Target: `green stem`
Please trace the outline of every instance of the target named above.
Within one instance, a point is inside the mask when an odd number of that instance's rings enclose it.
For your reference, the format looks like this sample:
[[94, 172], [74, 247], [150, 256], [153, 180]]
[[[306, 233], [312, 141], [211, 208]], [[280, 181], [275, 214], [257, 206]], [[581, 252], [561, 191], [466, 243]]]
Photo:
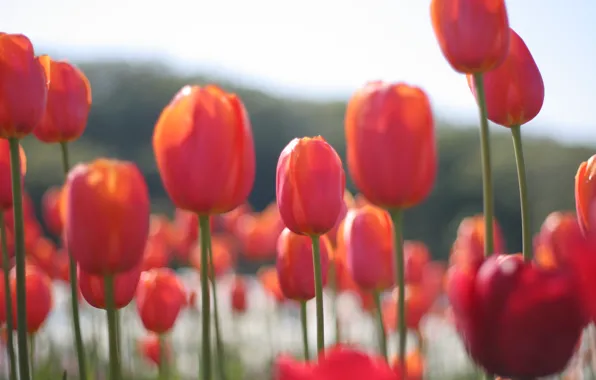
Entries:
[[492, 174], [490, 144], [490, 135], [489, 130], [483, 77], [483, 73], [474, 73], [474, 80], [480, 118], [481, 160], [482, 164], [483, 198], [484, 217], [485, 229], [485, 256], [491, 255], [494, 251], [494, 233], [493, 229], [494, 217], [494, 202], [493, 195]]
[[[217, 298], [217, 290], [214, 259], [213, 258], [213, 252], [211, 244], [211, 239], [209, 239], [208, 254], [209, 252], [209, 267], [211, 274], [210, 279], [212, 290], [214, 321], [214, 325], [216, 344], [216, 348], [217, 354], [216, 359], [220, 380], [224, 380], [227, 378], [225, 368], [225, 355], [221, 332]], [[211, 228], [210, 227], [210, 223], [206, 224]], [[210, 235], [210, 230], [208, 232]]]
[[380, 292], [376, 290], [373, 292], [373, 296], [375, 304], [378, 327], [379, 348], [381, 353], [385, 359], [388, 360], [387, 338], [384, 324], [382, 312]]
[[311, 236], [314, 272], [316, 307], [317, 329], [317, 348], [319, 355], [323, 353], [324, 347], [324, 321], [323, 298], [322, 272], [320, 254], [320, 240], [319, 236]]
[[[12, 304], [10, 296], [6, 296], [5, 299], [7, 336], [7, 348], [10, 366], [10, 380], [17, 380], [17, 371], [16, 362], [13, 339], [13, 323]], [[1, 243], [5, 293], [7, 295], [11, 294], [10, 287], [11, 289], [9, 276], [10, 272], [10, 264], [7, 240], [6, 231], [5, 216], [4, 211], [0, 211], [0, 237]]]
[[306, 301], [300, 301], [300, 316], [302, 329], [303, 351], [305, 361], [310, 361], [309, 345], [308, 340], [308, 323], [307, 316]]
[[29, 335], [29, 358], [31, 369], [31, 378], [34, 379], [35, 377], [35, 334], [33, 333]]
[[11, 177], [13, 200], [14, 226], [15, 234], [16, 279], [17, 313], [17, 333], [20, 380], [30, 380], [30, 370], [28, 360], [27, 328], [26, 327], [26, 298], [25, 275], [25, 253], [24, 230], [23, 199], [21, 185], [21, 164], [19, 138], [11, 137], [9, 141], [11, 169]]
[[168, 360], [166, 352], [166, 340], [164, 334], [159, 334], [158, 338], [159, 340], [158, 345], [159, 343], [159, 356], [160, 360], [158, 368], [159, 373], [158, 374], [158, 380], [168, 380]]
[[200, 273], [202, 306], [201, 310], [202, 314], [202, 337], [201, 372], [203, 380], [211, 380], [211, 346], [210, 317], [210, 305], [209, 282], [209, 246], [211, 245], [209, 215], [199, 215], [200, 240], [201, 254], [201, 259]]
[[[398, 336], [399, 340], [398, 349], [398, 357], [400, 363], [405, 363], [407, 336], [407, 332], [405, 316], [405, 271], [404, 258], [403, 235], [403, 210], [399, 209], [395, 209], [391, 211], [391, 215], [394, 227], [394, 232], [393, 237], [394, 241], [395, 253], [394, 269], [396, 274], [398, 295], [397, 309], [398, 323]], [[405, 367], [401, 365], [402, 371], [402, 378], [405, 378]]]
[[[71, 291], [71, 306], [74, 336], [78, 362], [79, 380], [87, 380], [87, 370], [85, 352], [81, 331], [79, 311], [78, 292], [77, 263], [67, 248], [67, 252], [69, 259], [70, 289]], [[60, 145], [62, 157], [62, 163], [65, 180], [70, 169], [68, 142], [61, 142]]]
[[520, 201], [521, 213], [523, 246], [522, 250], [524, 259], [527, 262], [531, 261], [532, 257], [532, 241], [530, 220], [529, 201], [527, 186], [526, 172], [523, 152], [521, 130], [519, 125], [511, 127], [517, 169], [520, 197]]
[[109, 350], [110, 380], [121, 380], [118, 345], [117, 319], [114, 296], [114, 275], [104, 275], [107, 320], [108, 330]]

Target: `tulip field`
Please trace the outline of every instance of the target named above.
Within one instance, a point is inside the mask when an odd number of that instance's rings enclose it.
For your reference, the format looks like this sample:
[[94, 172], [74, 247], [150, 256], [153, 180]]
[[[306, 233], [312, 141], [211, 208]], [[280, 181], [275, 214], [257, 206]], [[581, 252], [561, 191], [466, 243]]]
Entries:
[[[543, 108], [545, 85], [530, 48], [510, 26], [504, 0], [431, 0], [430, 14], [437, 42], [448, 64], [466, 80], [479, 111], [479, 169], [483, 175], [483, 213], [461, 219], [447, 262], [437, 261], [425, 242], [404, 239], [405, 212], [423, 203], [432, 191], [438, 175], [436, 125], [428, 95], [422, 88], [406, 83], [367, 82], [350, 97], [345, 114], [346, 158], [342, 158], [322, 136], [296, 137], [280, 152], [276, 170], [275, 199], [263, 210], [254, 210], [248, 202], [257, 171], [251, 119], [240, 97], [215, 85], [186, 85], [165, 105], [153, 127], [152, 147], [157, 169], [172, 206], [170, 215], [153, 213], [146, 179], [136, 163], [102, 156], [90, 162], [74, 162], [68, 150], [84, 134], [93, 99], [91, 85], [82, 71], [70, 63], [36, 55], [31, 41], [25, 35], [0, 33], [0, 237], [3, 269], [0, 276], [0, 377], [11, 380], [90, 379], [309, 380], [596, 379], [596, 333], [592, 322], [596, 315], [596, 155], [579, 164], [575, 182], [576, 211], [552, 210], [537, 234], [533, 234], [521, 131]], [[494, 127], [511, 131], [518, 176], [523, 252], [506, 252], [505, 240], [495, 214], [493, 185], [492, 156], [490, 132]], [[19, 144], [27, 137], [54, 145], [63, 165], [54, 170], [62, 185], [48, 189], [42, 199], [30, 199], [26, 188], [27, 154]], [[238, 262], [248, 262], [259, 270], [252, 274], [240, 273]], [[33, 205], [41, 203], [41, 218]], [[350, 181], [357, 191], [347, 191]]]

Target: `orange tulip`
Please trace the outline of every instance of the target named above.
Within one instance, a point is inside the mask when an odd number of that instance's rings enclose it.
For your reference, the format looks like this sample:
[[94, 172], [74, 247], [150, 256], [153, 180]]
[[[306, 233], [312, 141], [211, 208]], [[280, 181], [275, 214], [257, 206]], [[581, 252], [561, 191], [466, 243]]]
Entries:
[[165, 333], [172, 329], [177, 318], [181, 310], [186, 303], [186, 292], [184, 286], [173, 270], [167, 268], [157, 268], [142, 273], [136, 294], [136, 301], [138, 313], [145, 328], [150, 331], [159, 334]]
[[397, 356], [393, 358], [392, 363], [392, 367], [394, 371], [398, 376], [397, 380], [422, 380], [424, 376], [424, 371], [425, 363], [424, 358], [421, 352], [417, 351], [412, 351], [406, 356], [405, 363], [405, 378], [401, 378], [402, 369], [401, 371], [402, 364]]
[[223, 229], [233, 234], [236, 231], [238, 222], [243, 219], [244, 216], [249, 214], [253, 211], [251, 207], [248, 203], [244, 203], [229, 212], [220, 215], [221, 225]]
[[292, 140], [284, 149], [280, 155], [277, 165], [276, 178], [276, 198], [281, 217], [286, 227], [297, 234], [320, 235], [328, 232], [335, 226], [342, 208], [346, 182], [345, 175], [339, 155], [321, 136], [311, 138], [307, 137]]
[[544, 268], [557, 268], [563, 266], [567, 266], [569, 262], [569, 255], [577, 255], [582, 254], [577, 250], [583, 245], [575, 243], [582, 239], [581, 230], [574, 213], [570, 212], [553, 212], [547, 216], [538, 234], [535, 239], [534, 253], [536, 262]]
[[[213, 278], [214, 274], [216, 278], [223, 275], [232, 268], [234, 261], [228, 245], [225, 241], [218, 237], [212, 237], [211, 256], [213, 260], [213, 266], [215, 273], [213, 273], [209, 267], [209, 276]], [[201, 268], [201, 249], [200, 244], [196, 244], [192, 251], [189, 258], [190, 263], [200, 272]]]
[[[486, 73], [483, 77], [488, 119], [496, 123], [506, 127], [520, 126], [532, 120], [541, 110], [544, 100], [544, 83], [539, 70], [526, 44], [516, 32], [510, 29], [510, 40], [508, 53], [504, 62], [495, 69]], [[477, 96], [473, 76], [467, 75], [468, 84], [475, 97]]]
[[240, 276], [236, 275], [233, 280], [231, 290], [231, 307], [234, 312], [239, 314], [244, 313], [247, 309], [247, 289], [245, 280]]
[[405, 281], [410, 284], [419, 284], [422, 280], [424, 269], [429, 262], [431, 257], [428, 248], [423, 242], [415, 241], [405, 241], [404, 244], [405, 277]]
[[[99, 309], [106, 309], [105, 286], [105, 277], [99, 275], [95, 275], [87, 273], [79, 267], [78, 270], [78, 276], [80, 291], [85, 300], [92, 306]], [[138, 265], [131, 270], [119, 273], [114, 276], [114, 306], [118, 309], [122, 308], [128, 305], [134, 297], [141, 274], [141, 267]]]
[[[0, 209], [4, 211], [11, 209], [13, 205], [12, 186], [11, 177], [10, 160], [9, 141], [2, 139], [0, 142]], [[21, 168], [21, 179], [23, 182], [26, 172], [26, 158], [25, 153], [21, 146], [19, 145]], [[2, 128], [0, 124], [0, 132]], [[1, 72], [0, 77], [1, 79]]]
[[66, 220], [65, 227], [68, 248], [78, 263], [82, 270], [90, 274], [102, 275], [131, 271], [142, 259], [149, 230], [149, 198], [147, 186], [143, 177], [136, 165], [130, 162], [104, 159], [99, 159], [89, 164], [79, 164], [70, 171], [65, 190], [65, 208]]
[[[289, 299], [300, 301], [306, 301], [315, 297], [315, 284], [312, 245], [311, 239], [307, 236], [296, 234], [287, 228], [282, 231], [278, 239], [276, 266], [281, 289], [285, 296]], [[329, 240], [324, 236], [320, 236], [320, 261], [323, 287], [326, 283], [329, 264], [329, 256], [332, 250]]]
[[[467, 217], [462, 220], [457, 231], [457, 236], [452, 249], [450, 260], [452, 264], [460, 265], [468, 265], [473, 268], [477, 268], [481, 264], [484, 259], [484, 216], [480, 214], [471, 217]], [[493, 228], [494, 240], [494, 253], [505, 253], [505, 242], [498, 222], [494, 220]]]
[[62, 198], [61, 194], [63, 189], [59, 187], [49, 187], [44, 194], [42, 200], [42, 215], [46, 226], [49, 232], [57, 236], [61, 235], [63, 227], [62, 218], [60, 214], [60, 202]]
[[586, 236], [596, 238], [596, 231], [592, 227], [596, 221], [596, 154], [586, 161], [581, 163], [575, 178], [575, 199], [577, 218], [582, 231]]
[[333, 228], [326, 234], [330, 241], [333, 246], [337, 246], [337, 236], [340, 224], [343, 222], [349, 209], [354, 206], [354, 199], [351, 194], [347, 189], [344, 194], [344, 202], [337, 220]]
[[55, 265], [56, 247], [52, 241], [44, 237], [39, 237], [33, 249], [28, 251], [27, 254], [31, 260], [38, 268], [42, 270], [51, 277], [55, 277]]
[[460, 73], [475, 73], [489, 71], [499, 66], [506, 57], [509, 45], [509, 24], [505, 0], [431, 0], [431, 17], [434, 31], [443, 54], [451, 66]]
[[50, 84], [47, 94], [47, 103], [44, 116], [33, 132], [40, 141], [48, 143], [75, 141], [81, 136], [85, 129], [91, 105], [91, 87], [84, 73], [73, 65], [67, 62], [48, 59], [46, 66]]
[[273, 207], [269, 207], [261, 213], [253, 214], [246, 214], [239, 218], [236, 224], [236, 234], [242, 247], [242, 253], [247, 260], [255, 261], [271, 259], [275, 257], [277, 240], [284, 227], [283, 221], [282, 221], [276, 204], [274, 202]]
[[[28, 264], [25, 269], [25, 287], [27, 296], [26, 301], [26, 320], [27, 330], [30, 335], [36, 333], [46, 320], [52, 308], [53, 301], [52, 297], [51, 280], [44, 272], [34, 265]], [[13, 329], [16, 330], [18, 322], [17, 314], [16, 275], [15, 267], [13, 268], [10, 273], [11, 298], [13, 306], [12, 310], [13, 318]]]
[[158, 168], [165, 188], [175, 205], [180, 208], [202, 214], [217, 214], [230, 211], [245, 202], [252, 188], [255, 175], [255, 155], [253, 138], [249, 119], [243, 104], [236, 95], [227, 93], [214, 85], [204, 87], [194, 86], [184, 86], [163, 110], [155, 127], [153, 138], [153, 147]]
[[394, 255], [393, 234], [393, 224], [388, 212], [374, 206], [365, 206], [359, 209], [353, 209], [348, 212], [343, 227], [343, 237], [345, 244], [348, 269], [357, 285], [366, 291], [382, 291], [388, 289], [394, 285], [395, 281], [393, 259]]
[[437, 170], [437, 154], [436, 150], [434, 121], [428, 97], [422, 89], [402, 83], [390, 84], [379, 82], [371, 82], [355, 93], [348, 103], [345, 119], [346, 144], [348, 168], [355, 184], [369, 202], [381, 207], [404, 208], [413, 206], [423, 201], [429, 194], [433, 188]]
[[0, 81], [1, 85], [0, 90], [0, 138], [21, 138], [31, 133], [41, 120], [45, 111], [49, 79], [45, 75], [49, 70], [49, 57], [43, 56], [38, 58], [34, 57], [34, 50], [30, 41], [26, 36], [19, 34], [8, 34], [0, 32]]
[[279, 303], [283, 302], [286, 299], [281, 289], [279, 278], [276, 267], [261, 267], [257, 273], [257, 277], [264, 290], [269, 294]]
[[[424, 287], [420, 286], [407, 286], [405, 294], [405, 304], [406, 308], [405, 315], [405, 320], [406, 326], [410, 329], [417, 330], [423, 317], [426, 315], [432, 305], [433, 300], [429, 296]], [[399, 317], [397, 314], [397, 305], [399, 297], [398, 289], [395, 289], [392, 294], [392, 297], [385, 300], [383, 304], [383, 318], [387, 331], [396, 331], [399, 321]]]

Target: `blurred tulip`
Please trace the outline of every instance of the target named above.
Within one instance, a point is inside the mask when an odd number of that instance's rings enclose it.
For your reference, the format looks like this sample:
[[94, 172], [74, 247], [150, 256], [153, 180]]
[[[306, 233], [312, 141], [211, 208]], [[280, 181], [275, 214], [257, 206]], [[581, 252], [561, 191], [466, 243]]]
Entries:
[[299, 362], [287, 356], [278, 357], [275, 363], [274, 372], [274, 380], [360, 380], [364, 379], [371, 380], [396, 380], [395, 374], [383, 358], [375, 355], [368, 355], [346, 346], [338, 346], [326, 350], [324, 354], [319, 357], [317, 362], [309, 363]]
[[55, 272], [55, 278], [56, 278], [66, 283], [70, 283], [69, 257], [67, 252], [63, 249], [58, 249], [54, 257]]
[[509, 24], [505, 0], [431, 0], [431, 17], [434, 31], [440, 47], [443, 54], [453, 69], [461, 73], [472, 73], [485, 72], [497, 68], [504, 60], [507, 54], [509, 46]]
[[425, 266], [429, 263], [431, 257], [428, 248], [423, 242], [417, 241], [404, 241], [405, 279], [406, 283], [413, 284], [421, 283]]
[[286, 299], [281, 289], [278, 275], [277, 271], [275, 267], [261, 267], [257, 273], [257, 277], [261, 285], [266, 292], [274, 298], [276, 302], [281, 303]]
[[[482, 214], [464, 218], [461, 222], [457, 231], [457, 236], [453, 246], [450, 258], [451, 263], [457, 265], [468, 265], [474, 268], [480, 266], [484, 259], [484, 218]], [[494, 240], [494, 247], [495, 253], [505, 253], [505, 242], [498, 222], [494, 220], [493, 228]]]
[[[0, 210], [5, 211], [12, 208], [13, 202], [12, 188], [9, 144], [8, 140], [2, 139], [0, 142]], [[22, 181], [24, 181], [24, 177], [26, 173], [27, 160], [23, 149], [19, 144]], [[1, 70], [2, 67], [0, 62], [0, 79], [2, 75]], [[0, 123], [0, 134], [2, 130], [2, 126]], [[0, 121], [1, 119], [2, 111], [0, 111]], [[0, 104], [2, 99], [0, 94]], [[0, 34], [0, 40], [2, 37], [1, 32]], [[0, 54], [0, 61], [1, 59], [1, 52]], [[0, 46], [0, 52], [1, 50], [1, 44]]]
[[[209, 267], [209, 275], [216, 278], [220, 277], [230, 270], [232, 267], [234, 262], [228, 245], [222, 240], [217, 237], [213, 237], [211, 243], [211, 255], [213, 262], [214, 274]], [[201, 266], [201, 249], [200, 244], [196, 244], [192, 251], [189, 258], [190, 263], [200, 272]]]
[[175, 273], [175, 272], [168, 268], [158, 268], [142, 273], [136, 293], [136, 299], [137, 309], [142, 322], [145, 328], [150, 331], [159, 334], [165, 333], [172, 329], [180, 312], [186, 301], [186, 294], [184, 286]]
[[[416, 285], [406, 286], [405, 293], [405, 307], [406, 325], [409, 329], [418, 330], [422, 319], [428, 312], [434, 300], [430, 299], [430, 296], [422, 286]], [[383, 316], [385, 327], [387, 331], [396, 331], [399, 321], [397, 314], [397, 305], [399, 297], [397, 289], [392, 293], [392, 297], [387, 299], [383, 303]]]
[[223, 229], [229, 232], [234, 233], [236, 230], [238, 221], [244, 216], [252, 212], [252, 207], [248, 203], [244, 203], [229, 212], [220, 215], [220, 217]]
[[533, 378], [553, 375], [562, 372], [575, 352], [577, 342], [588, 321], [575, 284], [568, 273], [541, 269], [530, 263], [525, 263], [521, 255], [491, 255], [478, 270], [467, 267], [452, 267], [448, 275], [447, 292], [452, 305], [457, 328], [471, 357], [489, 373], [514, 378]]
[[[154, 334], [150, 334], [139, 339], [138, 344], [138, 351], [142, 354], [143, 358], [149, 361], [158, 366], [160, 366], [161, 362], [160, 351], [160, 345], [161, 343], [158, 335]], [[166, 341], [164, 349], [165, 357], [168, 361], [168, 362], [172, 360], [172, 348], [170, 344]]]
[[240, 99], [234, 94], [230, 94], [213, 85], [204, 87], [194, 86], [184, 86], [163, 110], [155, 127], [153, 137], [153, 148], [158, 168], [165, 188], [175, 205], [180, 208], [202, 214], [218, 214], [230, 211], [245, 202], [252, 188], [255, 175], [255, 155], [253, 137], [248, 115]]
[[76, 140], [84, 133], [92, 100], [90, 84], [83, 72], [73, 65], [67, 62], [48, 59], [46, 63], [46, 74], [50, 83], [47, 95], [47, 103], [44, 115], [39, 124], [35, 127], [34, 134], [40, 141], [48, 143], [65, 142]]
[[582, 231], [591, 240], [596, 239], [596, 229], [591, 228], [596, 222], [596, 176], [593, 174], [596, 173], [596, 154], [586, 161], [581, 163], [575, 178], [575, 199], [577, 218]]
[[297, 234], [313, 235], [319, 235], [327, 233], [335, 226], [341, 211], [345, 189], [346, 181], [341, 159], [337, 153], [321, 136], [311, 138], [307, 137], [292, 140], [284, 149], [280, 155], [277, 165], [276, 178], [276, 198], [282, 220], [288, 229]]
[[[26, 317], [27, 333], [32, 334], [37, 332], [46, 320], [52, 308], [53, 304], [51, 282], [50, 278], [41, 270], [34, 265], [28, 264], [25, 269], [25, 285], [27, 297], [26, 300]], [[13, 329], [17, 330], [18, 321], [17, 316], [16, 274], [14, 267], [10, 273], [10, 283], [13, 318]]]
[[326, 235], [329, 239], [330, 243], [335, 247], [337, 244], [337, 236], [339, 227], [344, 220], [347, 214], [348, 210], [354, 206], [354, 200], [352, 196], [348, 190], [344, 191], [344, 202], [337, 220], [334, 226]]
[[[276, 266], [281, 289], [286, 298], [298, 301], [306, 301], [315, 297], [315, 283], [312, 245], [311, 238], [307, 236], [297, 234], [286, 228], [281, 233], [278, 240]], [[320, 236], [320, 261], [323, 287], [326, 284], [329, 265], [329, 256], [332, 250], [330, 243], [326, 236]]]
[[350, 174], [356, 186], [371, 203], [384, 208], [407, 208], [419, 204], [428, 196], [434, 185], [437, 169], [437, 159], [434, 120], [429, 99], [422, 89], [402, 83], [391, 84], [380, 82], [370, 82], [354, 94], [348, 103], [345, 118], [347, 161]]
[[149, 195], [145, 180], [136, 165], [130, 162], [104, 159], [100, 159], [87, 164], [79, 164], [70, 171], [65, 189], [66, 233], [68, 249], [84, 272], [97, 275], [113, 274], [132, 270], [142, 259], [149, 230]]
[[51, 234], [57, 236], [61, 236], [63, 227], [60, 202], [62, 198], [62, 187], [50, 187], [45, 192], [42, 199], [42, 214], [45, 225]]
[[247, 292], [246, 283], [244, 279], [240, 276], [236, 275], [233, 280], [231, 288], [231, 307], [233, 312], [241, 314], [247, 310]]
[[353, 209], [348, 212], [343, 227], [343, 239], [346, 249], [346, 256], [348, 269], [357, 285], [366, 291], [382, 291], [390, 288], [395, 284], [394, 267], [393, 224], [387, 211], [374, 206], [365, 206], [358, 209]]
[[[142, 266], [138, 265], [127, 272], [122, 272], [114, 275], [114, 304], [115, 308], [120, 309], [128, 305], [133, 299], [140, 280]], [[95, 275], [87, 273], [78, 267], [78, 276], [80, 291], [85, 300], [92, 306], [99, 309], [106, 309], [105, 284], [105, 277], [100, 275]]]
[[31, 260], [38, 268], [42, 270], [51, 278], [55, 276], [55, 270], [56, 248], [52, 241], [44, 237], [40, 237], [37, 241], [33, 249], [27, 252], [28, 256]]
[[541, 266], [545, 268], [558, 268], [568, 266], [571, 255], [577, 255], [581, 253], [578, 251], [579, 245], [577, 240], [582, 239], [580, 226], [574, 213], [570, 212], [553, 212], [547, 216], [535, 240], [534, 250], [535, 254], [535, 261]]
[[31, 133], [41, 120], [45, 111], [49, 78], [46, 77], [46, 72], [49, 68], [49, 57], [43, 56], [38, 58], [34, 57], [34, 50], [30, 41], [26, 36], [19, 34], [8, 34], [0, 32], [0, 80], [1, 86], [0, 93], [0, 137], [4, 139], [11, 138], [21, 138]]
[[417, 351], [411, 351], [407, 356], [405, 362], [405, 370], [406, 376], [402, 379], [401, 377], [402, 369], [402, 365], [399, 361], [399, 357], [395, 357], [392, 361], [392, 367], [394, 371], [398, 376], [396, 380], [419, 380], [423, 380], [424, 376], [424, 358], [421, 352]]
[[142, 270], [144, 271], [156, 268], [168, 267], [167, 266], [169, 262], [169, 258], [166, 245], [162, 237], [157, 236], [159, 235], [154, 235], [153, 237], [149, 237], [146, 244], [145, 249], [143, 256], [142, 263]]
[[[539, 70], [527, 46], [516, 32], [510, 29], [510, 42], [507, 56], [504, 62], [495, 69], [484, 74], [483, 78], [488, 120], [506, 127], [520, 126], [532, 120], [541, 110], [544, 100], [544, 84]], [[476, 88], [473, 75], [467, 74], [468, 85], [477, 99]]]

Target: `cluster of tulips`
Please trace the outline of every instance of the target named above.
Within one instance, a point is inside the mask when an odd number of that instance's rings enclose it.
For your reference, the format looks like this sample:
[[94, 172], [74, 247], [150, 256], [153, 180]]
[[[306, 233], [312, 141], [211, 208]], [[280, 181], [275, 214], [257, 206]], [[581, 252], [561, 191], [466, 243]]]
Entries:
[[[80, 379], [88, 378], [79, 315], [79, 292], [91, 306], [106, 310], [109, 342], [110, 379], [122, 379], [117, 310], [135, 300], [141, 322], [152, 335], [143, 348], [159, 366], [160, 379], [171, 378], [167, 363], [172, 354], [164, 340], [185, 304], [200, 303], [201, 327], [200, 378], [226, 378], [216, 295], [217, 277], [234, 269], [237, 254], [254, 261], [276, 258], [276, 267], [263, 267], [257, 276], [266, 290], [280, 302], [292, 302], [300, 306], [303, 331], [304, 359], [282, 355], [274, 363], [275, 380], [371, 379], [421, 379], [424, 371], [424, 338], [419, 325], [444, 290], [450, 302], [452, 319], [470, 357], [490, 378], [497, 376], [523, 380], [562, 373], [577, 351], [584, 331], [596, 316], [596, 214], [595, 157], [581, 164], [576, 177], [576, 213], [556, 212], [549, 216], [533, 240], [528, 216], [529, 204], [520, 127], [538, 115], [544, 99], [544, 85], [535, 61], [521, 37], [511, 29], [503, 0], [432, 0], [431, 17], [439, 47], [454, 70], [465, 75], [479, 109], [484, 213], [462, 221], [451, 253], [449, 269], [433, 260], [422, 242], [403, 241], [404, 211], [423, 202], [432, 190], [438, 168], [434, 121], [429, 99], [423, 89], [403, 83], [371, 82], [356, 92], [348, 103], [345, 120], [348, 171], [360, 194], [354, 198], [346, 191], [346, 178], [339, 154], [320, 136], [293, 139], [280, 154], [276, 176], [276, 202], [260, 213], [252, 211], [246, 202], [255, 178], [255, 150], [249, 117], [240, 98], [215, 86], [184, 86], [163, 110], [154, 128], [153, 149], [162, 182], [177, 211], [173, 222], [163, 216], [151, 215], [149, 193], [144, 178], [134, 163], [104, 158], [70, 168], [68, 144], [83, 135], [91, 103], [91, 88], [83, 73], [69, 63], [36, 56], [26, 36], [0, 33], [0, 220], [3, 271], [1, 320], [9, 331], [17, 330], [18, 361], [11, 332], [6, 336], [11, 379], [31, 380], [27, 340], [41, 327], [52, 306], [50, 277], [70, 282], [73, 327]], [[488, 120], [511, 129], [518, 172], [522, 221], [523, 253], [506, 255], [503, 237], [494, 218], [489, 127]], [[59, 144], [63, 160], [64, 186], [48, 190], [43, 202], [45, 224], [61, 244], [59, 250], [43, 235], [22, 185], [27, 165], [18, 141], [32, 133], [42, 142]], [[339, 317], [336, 312], [336, 343], [326, 347], [323, 287], [334, 293], [353, 291], [378, 322], [378, 352], [369, 353], [342, 340]], [[168, 264], [173, 257], [196, 268], [200, 275], [200, 294], [188, 291]], [[306, 302], [313, 299], [316, 305], [316, 358], [311, 359], [307, 328]], [[236, 276], [231, 296], [233, 309], [240, 314], [247, 309], [244, 279]], [[387, 332], [397, 332], [396, 358], [389, 358]], [[408, 332], [417, 332], [417, 349], [408, 350]], [[212, 349], [212, 324], [216, 346]]]

